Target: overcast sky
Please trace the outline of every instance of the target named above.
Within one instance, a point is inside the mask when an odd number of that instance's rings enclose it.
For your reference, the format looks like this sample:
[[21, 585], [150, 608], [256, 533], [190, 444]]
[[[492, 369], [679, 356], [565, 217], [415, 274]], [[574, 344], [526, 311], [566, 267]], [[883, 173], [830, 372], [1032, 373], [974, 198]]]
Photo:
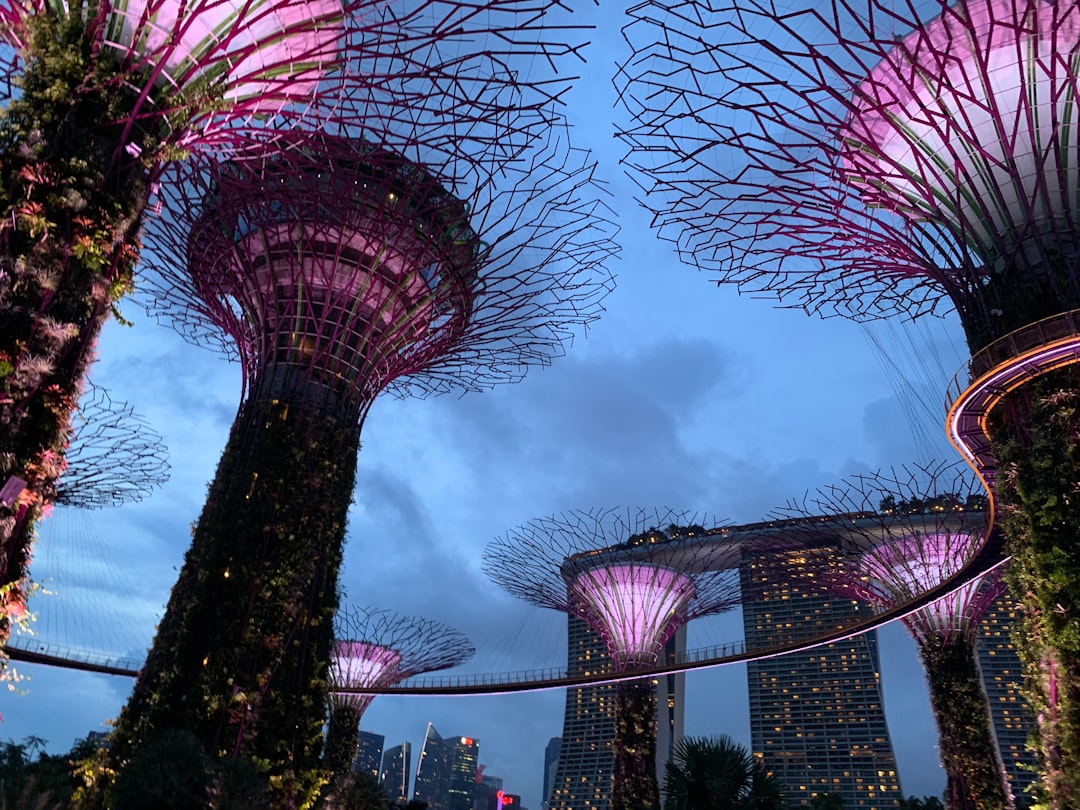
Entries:
[[[716, 287], [707, 276], [680, 264], [669, 246], [654, 239], [619, 168], [610, 77], [622, 53], [618, 14], [588, 11], [599, 25], [584, 76], [567, 100], [577, 144], [595, 150], [621, 229], [622, 258], [612, 265], [618, 284], [601, 318], [548, 369], [535, 369], [519, 384], [458, 398], [376, 401], [365, 424], [343, 573], [348, 602], [437, 619], [467, 633], [481, 651], [465, 672], [565, 665], [565, 617], [534, 609], [500, 592], [479, 570], [485, 543], [530, 519], [571, 509], [620, 506], [697, 510], [727, 522], [753, 522], [789, 499], [849, 475], [935, 456], [952, 459], [944, 438], [917, 442], [902, 405], [859, 326], [836, 319], [821, 321]], [[146, 320], [129, 308], [135, 327], [110, 326], [101, 340], [93, 380], [145, 416], [169, 445], [173, 478], [147, 502], [83, 515], [60, 513], [42, 529], [34, 571], [56, 594], [35, 600], [42, 640], [140, 657], [149, 644], [240, 401], [240, 368]], [[362, 728], [386, 735], [388, 746], [408, 738], [417, 752], [429, 720], [443, 734], [479, 737], [481, 761], [533, 810], [539, 810], [544, 746], [562, 730], [563, 692], [476, 698], [378, 697], [363, 717]], [[20, 666], [29, 678], [24, 696], [2, 695], [0, 737], [17, 740], [37, 734], [57, 753], [117, 715], [131, 687], [131, 680]], [[905, 793], [940, 795], [944, 785], [922, 673], [903, 627], [882, 630], [886, 706]], [[733, 666], [688, 675], [687, 734], [727, 733], [748, 744], [745, 667]], [[690, 647], [739, 636], [721, 621], [690, 629]], [[943, 438], [943, 406], [930, 433]]]

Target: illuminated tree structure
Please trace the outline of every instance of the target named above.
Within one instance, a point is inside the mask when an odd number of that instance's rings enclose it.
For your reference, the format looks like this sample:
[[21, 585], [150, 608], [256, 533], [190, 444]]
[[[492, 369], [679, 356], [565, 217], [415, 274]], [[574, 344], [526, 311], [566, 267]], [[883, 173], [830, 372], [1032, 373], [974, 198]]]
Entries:
[[247, 391], [143, 673], [119, 722], [113, 751], [118, 758], [160, 728], [190, 728], [214, 755], [245, 756], [268, 762], [286, 791], [311, 791], [318, 763], [346, 516], [353, 492], [361, 426], [375, 397], [388, 387], [404, 395], [479, 389], [520, 376], [529, 365], [546, 362], [560, 352], [562, 338], [595, 316], [610, 279], [602, 265], [613, 251], [592, 184], [588, 156], [568, 147], [563, 132], [552, 128], [550, 143], [501, 164], [497, 177], [483, 175], [492, 153], [463, 138], [463, 153], [428, 166], [362, 140], [343, 136], [284, 136], [224, 163], [194, 159], [176, 171], [184, 177], [163, 187], [164, 214], [147, 227], [148, 278], [157, 275], [161, 305], [169, 307], [181, 332], [192, 327], [240, 355]]
[[[532, 521], [491, 542], [484, 553], [484, 572], [511, 594], [538, 606], [560, 610], [583, 620], [607, 645], [615, 673], [625, 675], [654, 664], [667, 641], [692, 618], [726, 611], [739, 603], [738, 553], [695, 532], [684, 532], [678, 527], [699, 523], [674, 513], [579, 511]], [[660, 807], [655, 771], [656, 723], [655, 696], [650, 678], [626, 678], [618, 682], [616, 697], [615, 761], [611, 792], [612, 810]]]
[[[805, 581], [810, 576], [819, 588], [881, 608], [915, 603], [932, 589], [959, 573], [982, 546], [982, 535], [987, 531], [984, 490], [972, 475], [961, 475], [957, 464], [898, 470], [855, 478], [807, 497], [800, 507], [784, 511], [784, 515], [818, 516], [854, 541], [854, 551], [840, 564], [818, 566], [794, 573]], [[914, 638], [926, 673], [931, 703], [939, 731], [939, 750], [947, 779], [946, 796], [949, 807], [967, 810], [1012, 807], [1003, 764], [995, 744], [989, 707], [974, 651], [979, 621], [1005, 587], [998, 570], [960, 585], [956, 590], [906, 615], [902, 620]], [[876, 520], [867, 519], [876, 505]]]
[[336, 617], [335, 640], [329, 671], [330, 689], [330, 715], [325, 754], [329, 770], [336, 775], [349, 772], [359, 750], [359, 722], [374, 695], [353, 690], [391, 685], [417, 674], [458, 666], [472, 657], [476, 650], [463, 634], [441, 623], [387, 612], [343, 608]]
[[[549, 41], [558, 25], [545, 32], [539, 20], [553, 3], [493, 0], [464, 4], [439, 0], [387, 4], [378, 0], [94, 0], [72, 3], [49, 0], [0, 0], [0, 77], [7, 91], [0, 129], [0, 330], [0, 485], [16, 493], [12, 504], [0, 507], [0, 593], [24, 589], [34, 525], [63, 469], [63, 441], [99, 331], [134, 282], [143, 213], [165, 163], [209, 146], [220, 155], [245, 136], [269, 138], [279, 129], [303, 126], [314, 129], [339, 119], [342, 99], [363, 97], [368, 107], [356, 125], [382, 134], [406, 111], [427, 110], [432, 97], [442, 97], [438, 112], [448, 130], [469, 130], [479, 115], [491, 115], [498, 91], [514, 87], [520, 108], [538, 109], [566, 89], [565, 79], [533, 81], [530, 92], [520, 93], [518, 57], [545, 62], [576, 51], [576, 44]], [[531, 141], [544, 116], [537, 116], [523, 127], [504, 127], [488, 135], [501, 138], [509, 154]], [[0, 615], [0, 645], [8, 638], [7, 617]], [[490, 41], [494, 48], [480, 55], [474, 43]], [[440, 81], [450, 95], [429, 92]]]
[[948, 424], [952, 438], [1003, 502], [1012, 589], [1023, 602], [1023, 655], [1040, 725], [1043, 784], [1053, 807], [1080, 803], [1080, 591], [1080, 558], [1070, 552], [1080, 528], [1077, 379], [1080, 290], [1080, 163], [1077, 159], [1080, 5], [1039, 0], [965, 0], [900, 6], [886, 0], [848, 0], [787, 8], [764, 2], [720, 4], [656, 0], [640, 5], [625, 32], [636, 54], [622, 68], [622, 97], [636, 119], [625, 135], [660, 228], [693, 261], [748, 291], [766, 291], [815, 312], [853, 317], [916, 316], [952, 305], [959, 314], [973, 358], [970, 367], [980, 398], [959, 397]]

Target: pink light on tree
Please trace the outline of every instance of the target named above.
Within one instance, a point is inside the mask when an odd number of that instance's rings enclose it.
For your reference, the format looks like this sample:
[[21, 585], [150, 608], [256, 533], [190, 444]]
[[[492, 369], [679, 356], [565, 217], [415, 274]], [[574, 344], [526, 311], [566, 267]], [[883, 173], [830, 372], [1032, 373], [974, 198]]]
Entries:
[[[462, 137], [459, 151], [427, 146], [420, 126], [407, 150], [428, 154], [429, 164], [350, 135], [280, 135], [273, 144], [254, 145], [226, 164], [192, 157], [162, 189], [163, 213], [146, 226], [147, 289], [181, 333], [239, 355], [245, 378], [245, 397], [146, 665], [120, 721], [112, 751], [120, 760], [161, 727], [189, 728], [209, 750], [272, 761], [288, 792], [310, 790], [316, 769], [326, 685], [346, 514], [352, 499], [361, 426], [375, 397], [384, 390], [416, 395], [485, 388], [521, 377], [529, 366], [547, 363], [561, 352], [562, 341], [596, 316], [611, 279], [603, 267], [614, 248], [587, 154], [570, 147], [561, 128], [548, 126], [548, 139], [506, 158], [499, 138], [487, 145]], [[476, 123], [478, 133], [516, 124], [513, 109]], [[445, 134], [432, 124], [433, 140]]]
[[[661, 649], [677, 630], [694, 618], [727, 611], [739, 603], [740, 593], [737, 566], [739, 553], [707, 536], [696, 517], [677, 512], [611, 511], [582, 511], [534, 520], [491, 542], [485, 551], [483, 567], [490, 578], [511, 593], [537, 606], [561, 610], [578, 617], [606, 641], [615, 672], [628, 673], [654, 662]], [[659, 794], [655, 776], [656, 718], [655, 693], [649, 679], [627, 679], [619, 682], [616, 697], [615, 761], [611, 794], [612, 809], [659, 807]]]
[[[937, 586], [959, 574], [983, 547], [987, 513], [978, 507], [985, 499], [981, 486], [961, 463], [900, 470], [853, 478], [840, 485], [822, 490], [781, 511], [784, 516], [820, 515], [849, 539], [850, 550], [826, 565], [794, 570], [789, 575], [820, 589], [881, 608], [914, 603]], [[911, 612], [902, 619], [915, 640], [926, 674], [932, 708], [938, 725], [940, 757], [947, 777], [946, 796], [950, 808], [1005, 808], [1013, 806], [1002, 759], [993, 737], [989, 703], [983, 688], [975, 653], [978, 622], [1005, 588], [998, 569], [960, 584], [950, 593]], [[866, 508], [876, 501], [876, 519]]]
[[[0, 487], [26, 481], [17, 502], [0, 504], [0, 601], [25, 589], [34, 526], [63, 471], [63, 439], [101, 328], [134, 284], [144, 210], [166, 164], [209, 148], [219, 157], [251, 139], [269, 141], [283, 130], [349, 127], [380, 142], [426, 118], [425, 146], [454, 151], [455, 141], [500, 143], [504, 155], [517, 155], [544, 132], [550, 119], [544, 112], [568, 86], [568, 78], [554, 73], [561, 56], [577, 57], [574, 27], [554, 22], [561, 3], [496, 0], [466, 4], [437, 0], [402, 3], [377, 0], [127, 0], [75, 3], [58, 0], [0, 0], [0, 74], [9, 93], [0, 137], [0, 279]], [[9, 633], [0, 607], [0, 645]], [[518, 113], [492, 125], [510, 106]]]
[[449, 668], [466, 662], [476, 650], [463, 634], [438, 622], [381, 611], [345, 607], [335, 618], [335, 641], [329, 670], [330, 686], [330, 717], [325, 756], [328, 767], [333, 774], [341, 776], [350, 772], [359, 747], [358, 729], [362, 714], [375, 697], [361, 690], [397, 683], [417, 674]]
[[978, 416], [992, 442], [976, 463], [989, 479], [1000, 469], [991, 495], [1001, 504], [1013, 591], [1023, 603], [1023, 658], [1040, 724], [1042, 781], [1047, 802], [1059, 809], [1080, 798], [1080, 640], [1074, 632], [1080, 601], [1070, 584], [1080, 579], [1080, 565], [1067, 553], [1080, 529], [1076, 436], [1080, 434], [1075, 349], [1041, 368], [1032, 355], [1080, 333], [1080, 230], [1078, 144], [1080, 77], [1080, 6], [1043, 0], [967, 0], [911, 5], [882, 0], [845, 0], [830, 4], [752, 2], [732, 4], [657, 0], [636, 6], [625, 34], [636, 54], [621, 68], [621, 97], [635, 120], [623, 134], [657, 225], [686, 258], [744, 290], [769, 293], [812, 312], [861, 319], [956, 309], [966, 334], [975, 382], [1019, 369], [1014, 385]]

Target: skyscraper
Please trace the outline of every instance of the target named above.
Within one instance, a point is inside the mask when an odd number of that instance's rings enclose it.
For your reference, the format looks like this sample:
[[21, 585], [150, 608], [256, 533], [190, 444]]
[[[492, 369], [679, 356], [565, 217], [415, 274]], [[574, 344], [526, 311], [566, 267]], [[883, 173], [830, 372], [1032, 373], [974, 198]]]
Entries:
[[359, 773], [365, 773], [370, 775], [375, 779], [379, 778], [382, 755], [385, 739], [383, 735], [362, 730], [358, 732], [359, 748], [354, 764], [354, 770]]
[[[877, 636], [872, 632], [806, 651], [748, 663], [748, 679], [752, 750], [783, 783], [789, 804], [808, 804], [814, 795], [828, 793], [841, 796], [847, 809], [893, 808], [895, 801], [902, 798], [895, 759], [883, 709]], [[767, 557], [746, 558], [739, 568], [744, 595], [743, 618], [747, 647], [766, 647], [825, 632], [850, 622], [854, 612], [867, 609], [855, 602], [793, 585], [790, 578], [779, 572], [834, 552], [830, 547], [808, 551], [778, 551]]]
[[438, 733], [433, 724], [429, 722], [418, 762], [413, 798], [427, 803], [429, 810], [472, 810], [478, 762], [479, 740], [469, 737], [456, 737], [444, 738]]
[[557, 767], [559, 762], [562, 743], [562, 737], [551, 737], [545, 749], [545, 758], [543, 776], [542, 806], [546, 808], [550, 807], [551, 796], [554, 785]]
[[1015, 600], [1006, 592], [994, 601], [979, 625], [976, 647], [980, 672], [989, 703], [993, 732], [1014, 799], [1019, 807], [1030, 805], [1030, 798], [1023, 792], [1036, 780], [1036, 755], [1028, 748], [1027, 741], [1035, 728], [1033, 716], [1020, 691], [1023, 679], [1020, 659], [1011, 640], [1011, 631], [1016, 615]]
[[409, 793], [409, 780], [411, 772], [411, 743], [404, 741], [401, 745], [386, 750], [383, 756], [380, 783], [392, 801], [404, 803], [408, 801]]
[[[546, 783], [544, 799], [551, 810], [608, 810], [614, 759], [611, 741], [614, 737], [615, 685], [601, 685], [566, 690], [563, 733], [550, 788]], [[685, 676], [681, 674], [662, 677], [662, 686], [654, 679], [657, 689], [657, 771], [659, 783], [663, 784], [664, 767], [683, 732]], [[572, 676], [611, 671], [611, 661], [605, 642], [576, 616], [568, 615], [568, 673]], [[666, 661], [685, 649], [686, 631], [684, 626], [664, 647], [662, 658]]]

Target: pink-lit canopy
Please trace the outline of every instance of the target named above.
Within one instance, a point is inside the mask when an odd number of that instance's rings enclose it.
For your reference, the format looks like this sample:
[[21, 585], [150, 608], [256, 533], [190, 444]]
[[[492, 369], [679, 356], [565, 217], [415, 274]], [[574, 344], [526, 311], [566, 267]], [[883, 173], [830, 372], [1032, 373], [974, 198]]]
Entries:
[[[343, 0], [131, 0], [104, 1], [106, 13], [100, 40], [128, 67], [147, 76], [151, 86], [190, 90], [195, 88], [211, 96], [220, 95], [227, 103], [245, 102], [244, 115], [275, 114], [286, 104], [309, 100], [323, 76], [338, 66], [346, 28]], [[25, 21], [42, 14], [86, 14], [86, 7], [78, 2], [73, 13], [69, 0], [5, 0], [0, 3], [0, 32], [16, 48], [25, 48], [29, 37]]]
[[845, 177], [860, 188], [865, 201], [916, 217], [944, 216], [964, 240], [991, 252], [1003, 240], [1009, 247], [1060, 221], [1072, 226], [1078, 215], [1077, 131], [1080, 125], [1076, 60], [1080, 52], [1080, 5], [1039, 0], [966, 0], [947, 9], [943, 15], [905, 37], [854, 91], [852, 110], [838, 133]]
[[653, 663], [662, 647], [687, 620], [685, 608], [695, 593], [693, 578], [668, 568], [642, 561], [617, 563], [589, 569], [578, 574], [567, 584], [573, 595], [572, 603], [580, 604], [580, 616], [605, 639], [615, 664], [624, 668], [636, 664]]
[[362, 641], [343, 640], [335, 643], [331, 661], [331, 678], [333, 683], [353, 687], [369, 687], [385, 683], [394, 679], [396, 666], [401, 659], [401, 655], [393, 649]]
[[468, 325], [482, 244], [468, 222], [466, 205], [449, 194], [437, 180], [416, 164], [353, 139], [324, 136], [285, 151], [279, 141], [263, 153], [214, 169], [204, 193], [203, 213], [193, 225], [188, 243], [189, 272], [195, 288], [222, 327], [252, 353], [249, 385], [259, 396], [331, 403], [341, 400], [358, 412], [388, 381], [421, 365], [428, 354], [455, 340]]
[[[859, 598], [880, 606], [889, 606], [914, 599], [959, 572], [979, 547], [980, 536], [969, 533], [933, 532], [899, 538], [865, 552], [856, 565], [856, 579], [850, 579], [842, 589]], [[939, 637], [965, 636], [971, 632], [991, 603], [1005, 589], [998, 573], [992, 573], [965, 583], [947, 595], [910, 614], [903, 620], [917, 640]]]

